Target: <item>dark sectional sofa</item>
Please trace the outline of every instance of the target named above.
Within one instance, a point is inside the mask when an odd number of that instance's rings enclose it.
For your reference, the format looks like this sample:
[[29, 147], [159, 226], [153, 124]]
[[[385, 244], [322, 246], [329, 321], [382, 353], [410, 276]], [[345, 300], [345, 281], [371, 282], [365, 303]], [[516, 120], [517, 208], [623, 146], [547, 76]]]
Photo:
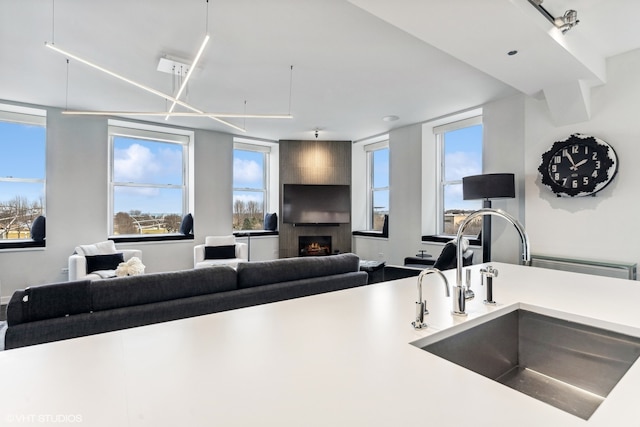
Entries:
[[367, 281], [367, 273], [359, 270], [359, 258], [352, 253], [321, 257], [290, 258], [268, 261], [240, 263], [236, 269], [225, 266], [98, 280], [82, 280], [29, 287], [14, 293], [7, 307], [7, 323], [4, 328], [4, 346], [8, 349], [49, 342], [229, 310], [365, 285]]

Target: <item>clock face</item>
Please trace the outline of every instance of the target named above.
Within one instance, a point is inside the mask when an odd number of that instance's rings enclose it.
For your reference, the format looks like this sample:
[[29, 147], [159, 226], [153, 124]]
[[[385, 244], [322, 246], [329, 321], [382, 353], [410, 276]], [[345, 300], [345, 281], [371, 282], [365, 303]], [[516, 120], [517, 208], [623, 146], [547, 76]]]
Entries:
[[542, 183], [548, 186], [559, 196], [566, 196], [570, 197], [592, 195], [604, 188], [615, 176], [618, 164], [617, 157], [613, 148], [603, 141], [593, 137], [579, 134], [575, 134], [564, 140], [554, 143], [550, 150], [542, 155], [542, 162], [538, 169], [542, 176]]

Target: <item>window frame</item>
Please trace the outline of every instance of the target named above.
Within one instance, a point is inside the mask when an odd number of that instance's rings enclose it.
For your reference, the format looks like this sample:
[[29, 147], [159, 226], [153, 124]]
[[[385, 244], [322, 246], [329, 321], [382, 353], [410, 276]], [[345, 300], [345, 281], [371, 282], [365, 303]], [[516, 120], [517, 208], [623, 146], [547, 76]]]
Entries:
[[[47, 162], [46, 158], [47, 146], [47, 114], [46, 110], [7, 104], [0, 104], [0, 121], [18, 124], [23, 124], [43, 127], [45, 132], [44, 149], [44, 163], [43, 178], [22, 178], [6, 177], [0, 176], [0, 182], [19, 183], [42, 184], [42, 193], [43, 195], [41, 215], [46, 216], [46, 190]], [[46, 239], [41, 242], [37, 242], [30, 238], [12, 239], [0, 240], [0, 250], [12, 249], [35, 248], [41, 248], [46, 247]]]
[[374, 187], [375, 178], [374, 153], [377, 151], [388, 149], [390, 156], [389, 140], [386, 139], [375, 143], [368, 144], [363, 147], [366, 153], [367, 181], [367, 217], [367, 229], [373, 231], [383, 231], [374, 229], [375, 208], [374, 204], [375, 198], [374, 196], [377, 191], [386, 191], [390, 198], [390, 181], [386, 187]]
[[[436, 236], [452, 236], [444, 231], [445, 190], [448, 186], [457, 185], [462, 185], [462, 179], [447, 181], [445, 175], [446, 171], [445, 164], [445, 133], [479, 125], [483, 126], [483, 119], [482, 115], [477, 115], [472, 117], [447, 123], [433, 128], [433, 132], [436, 140], [437, 154], [438, 161], [436, 166], [437, 168], [437, 198], [436, 207], [437, 211], [436, 220]], [[484, 165], [481, 161], [481, 170], [479, 174], [483, 174]], [[481, 142], [484, 153], [484, 138]], [[466, 235], [464, 236], [475, 238], [475, 235]]]
[[[257, 142], [247, 142], [235, 138], [233, 145], [233, 158], [235, 167], [235, 150], [261, 153], [263, 158], [263, 188], [243, 187], [235, 187], [235, 183], [232, 178], [232, 219], [233, 215], [234, 203], [233, 199], [236, 192], [249, 192], [262, 193], [263, 199], [263, 216], [262, 220], [264, 221], [264, 215], [269, 212], [271, 207], [270, 202], [270, 183], [271, 169], [270, 159], [272, 151], [271, 145], [267, 144], [261, 144]], [[256, 232], [260, 230], [233, 229], [233, 220], [232, 227], [234, 233], [245, 233]]]
[[[109, 239], [121, 243], [126, 242], [163, 241], [193, 239], [193, 234], [185, 235], [178, 232], [157, 234], [134, 234], [118, 235], [114, 234], [114, 220], [115, 214], [114, 193], [115, 187], [126, 187], [172, 189], [180, 189], [182, 193], [181, 212], [180, 216], [181, 220], [190, 211], [193, 204], [191, 190], [192, 186], [190, 168], [192, 159], [191, 154], [194, 142], [194, 132], [176, 128], [113, 120], [109, 120], [108, 127], [108, 148], [109, 152], [108, 177], [108, 222], [107, 227]], [[116, 137], [122, 137], [154, 142], [180, 145], [182, 149], [182, 184], [160, 184], [124, 182], [114, 182], [114, 150], [115, 146], [114, 142]]]

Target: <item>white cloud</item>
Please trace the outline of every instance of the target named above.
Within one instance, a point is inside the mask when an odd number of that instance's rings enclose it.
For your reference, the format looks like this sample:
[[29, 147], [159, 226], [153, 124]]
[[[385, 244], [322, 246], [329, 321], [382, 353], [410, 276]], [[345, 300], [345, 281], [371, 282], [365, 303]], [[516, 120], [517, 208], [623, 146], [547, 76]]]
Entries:
[[162, 147], [155, 152], [140, 144], [135, 143], [126, 148], [114, 150], [114, 174], [115, 180], [120, 182], [157, 183], [161, 177], [167, 177], [160, 180], [164, 183], [173, 182], [181, 182], [180, 178], [182, 171], [182, 155], [181, 151], [174, 148]]
[[133, 144], [125, 149], [114, 149], [114, 176], [117, 181], [128, 182], [141, 182], [143, 177], [157, 174], [160, 168], [155, 155], [148, 148], [138, 144]]
[[474, 156], [467, 152], [455, 152], [453, 153], [447, 154], [445, 162], [446, 162], [446, 179], [449, 180], [461, 179], [462, 177], [480, 174], [481, 172], [481, 158]]
[[255, 161], [235, 158], [234, 161], [234, 182], [237, 186], [239, 184], [241, 185], [256, 184], [256, 182], [261, 182], [263, 178], [263, 172], [260, 164]]

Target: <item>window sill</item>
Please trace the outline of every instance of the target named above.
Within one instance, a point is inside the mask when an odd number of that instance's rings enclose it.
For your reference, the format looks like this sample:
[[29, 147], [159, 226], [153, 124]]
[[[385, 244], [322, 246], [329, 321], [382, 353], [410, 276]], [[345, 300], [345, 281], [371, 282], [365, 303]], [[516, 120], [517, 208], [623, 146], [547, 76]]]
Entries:
[[276, 236], [280, 233], [276, 230], [239, 230], [233, 232], [233, 235], [237, 237], [245, 237], [249, 236], [253, 237], [260, 236]]
[[6, 241], [0, 241], [0, 250], [22, 249], [33, 248], [46, 248], [46, 241], [38, 242], [31, 240], [18, 240], [10, 241], [4, 240]]
[[[421, 238], [422, 242], [441, 243], [446, 243], [450, 241], [455, 239], [457, 237], [454, 235], [426, 235]], [[465, 236], [469, 241], [470, 246], [481, 246], [481, 240], [474, 236]]]
[[352, 232], [352, 235], [355, 236], [378, 237], [376, 238], [388, 238], [388, 234], [383, 234], [382, 231], [368, 230], [358, 230]]
[[181, 240], [194, 240], [194, 235], [192, 234], [187, 235], [179, 234], [164, 234], [160, 235], [136, 235], [116, 236], [112, 236], [108, 238], [116, 243], [146, 242], [180, 241]]

